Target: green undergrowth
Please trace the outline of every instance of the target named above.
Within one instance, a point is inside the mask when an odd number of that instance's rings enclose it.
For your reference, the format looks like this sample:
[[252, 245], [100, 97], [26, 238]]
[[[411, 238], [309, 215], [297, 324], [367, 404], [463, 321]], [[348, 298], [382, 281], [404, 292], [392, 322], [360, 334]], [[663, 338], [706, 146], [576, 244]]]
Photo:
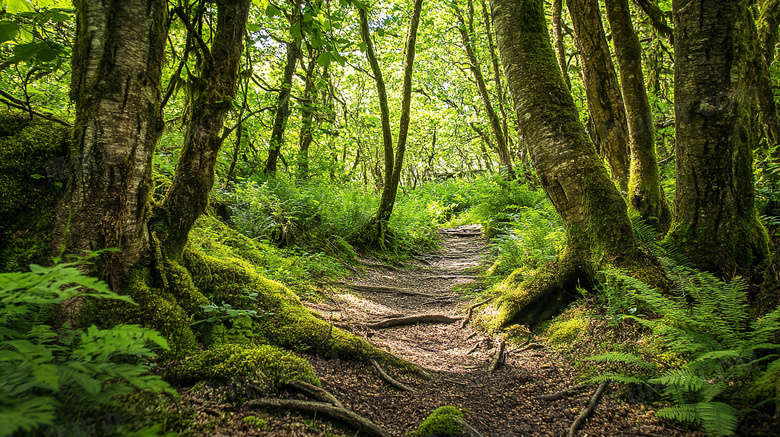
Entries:
[[451, 406], [442, 406], [433, 411], [415, 430], [407, 434], [407, 437], [459, 437], [464, 435], [462, 425], [458, 422], [463, 420], [463, 414], [458, 408]]

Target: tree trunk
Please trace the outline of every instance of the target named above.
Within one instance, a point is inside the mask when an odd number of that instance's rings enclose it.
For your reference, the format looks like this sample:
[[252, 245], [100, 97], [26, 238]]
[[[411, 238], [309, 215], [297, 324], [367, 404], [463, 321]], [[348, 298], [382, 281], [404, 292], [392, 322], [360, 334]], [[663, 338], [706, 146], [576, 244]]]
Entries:
[[221, 0], [217, 3], [218, 13], [216, 29], [210, 50], [203, 43], [198, 77], [193, 78], [188, 90], [189, 119], [181, 153], [172, 184], [157, 213], [165, 229], [158, 229], [166, 235], [158, 235], [168, 255], [175, 259], [180, 256], [188, 237], [189, 232], [198, 217], [205, 212], [214, 180], [214, 170], [219, 151], [224, 139], [221, 135], [226, 115], [236, 94], [238, 70], [241, 56], [250, 0]]
[[579, 47], [582, 53], [583, 77], [589, 111], [595, 127], [594, 132], [597, 145], [610, 166], [612, 177], [624, 192], [628, 190], [629, 166], [627, 139], [627, 127], [624, 107], [601, 20], [598, 0], [567, 0], [568, 7]]
[[462, 14], [458, 7], [454, 6], [455, 13], [459, 23], [458, 29], [469, 61], [469, 66], [477, 86], [478, 93], [483, 103], [497, 146], [500, 161], [506, 169], [508, 178], [513, 180], [515, 177], [512, 161], [505, 139], [506, 138], [500, 120], [493, 107], [479, 63], [475, 55], [471, 39]]
[[151, 166], [152, 155], [163, 126], [161, 114], [161, 78], [167, 29], [167, 9], [163, 3], [134, 0], [76, 0], [77, 23], [72, 65], [71, 99], [75, 102], [76, 114], [68, 163], [69, 181], [58, 213], [59, 235], [52, 244], [57, 248], [64, 243], [69, 249], [94, 250], [112, 247], [122, 250], [107, 255], [104, 269], [109, 283], [115, 288], [121, 286], [127, 271], [149, 248], [147, 225], [150, 216]]
[[[358, 8], [360, 23], [362, 40], [366, 47], [366, 55], [373, 73], [377, 90], [380, 107], [380, 117], [383, 140], [384, 160], [385, 171], [384, 172], [384, 181], [381, 187], [387, 187], [391, 182], [394, 160], [394, 152], [392, 142], [392, 130], [391, 132], [389, 109], [385, 84], [374, 50], [367, 19], [367, 12], [365, 8]], [[380, 206], [384, 204], [385, 200], [383, 196]]]
[[313, 140], [313, 131], [314, 129], [313, 116], [315, 112], [316, 98], [316, 94], [313, 89], [314, 87], [314, 73], [316, 66], [316, 53], [310, 53], [310, 60], [306, 70], [304, 94], [304, 99], [302, 103], [301, 116], [301, 126], [299, 138], [298, 180], [308, 180], [310, 176], [309, 161], [309, 148]]
[[644, 78], [642, 70], [641, 45], [632, 24], [628, 0], [605, 0], [607, 15], [610, 23], [614, 48], [619, 69], [625, 107], [631, 154], [630, 175], [628, 196], [630, 205], [650, 224], [660, 233], [664, 233], [669, 227], [671, 220], [671, 212], [660, 184], [660, 177], [655, 148], [653, 119], [644, 83]]
[[779, 1], [775, 0], [768, 0], [762, 6], [758, 30], [752, 20], [747, 23], [750, 27], [750, 38], [754, 52], [751, 58], [753, 73], [753, 84], [756, 88], [759, 112], [768, 146], [771, 147], [780, 143], [780, 119], [778, 115], [769, 68], [774, 58], [774, 49], [777, 42], [777, 16], [780, 12]]
[[675, 54], [675, 99], [677, 158], [676, 165], [677, 179], [674, 209], [676, 213], [669, 238], [687, 254], [691, 261], [703, 268], [727, 274], [744, 273], [768, 256], [768, 237], [755, 212], [752, 164], [752, 149], [754, 137], [749, 124], [750, 109], [753, 103], [747, 80], [751, 65], [748, 22], [751, 18], [747, 0], [724, 0], [712, 3], [701, 0], [674, 0]]
[[552, 18], [553, 42], [555, 49], [558, 63], [562, 72], [563, 77], [568, 88], [571, 89], [571, 84], [566, 61], [565, 47], [563, 42], [562, 25], [562, 8], [563, 0], [553, 0], [552, 7]]
[[532, 325], [562, 310], [571, 300], [577, 286], [587, 286], [601, 263], [607, 262], [630, 269], [630, 273], [655, 283], [662, 282], [658, 267], [638, 250], [627, 212], [627, 205], [610, 179], [607, 171], [579, 120], [577, 109], [564, 81], [549, 38], [542, 0], [491, 0], [495, 27], [506, 78], [513, 95], [522, 130], [527, 136], [528, 149], [542, 186], [563, 218], [567, 231], [567, 247], [561, 256], [529, 281], [519, 285], [510, 278], [506, 292], [500, 302], [501, 311], [499, 320], [503, 324], [517, 322]]
[[[293, 77], [297, 67], [297, 63], [301, 55], [301, 37], [295, 37], [292, 42], [287, 43], [286, 62], [282, 84], [277, 99], [277, 108], [273, 124], [268, 155], [264, 172], [270, 175], [275, 175], [284, 139], [286, 124], [290, 114], [289, 103], [292, 87]], [[298, 2], [295, 2], [291, 23], [294, 24], [298, 19]]]

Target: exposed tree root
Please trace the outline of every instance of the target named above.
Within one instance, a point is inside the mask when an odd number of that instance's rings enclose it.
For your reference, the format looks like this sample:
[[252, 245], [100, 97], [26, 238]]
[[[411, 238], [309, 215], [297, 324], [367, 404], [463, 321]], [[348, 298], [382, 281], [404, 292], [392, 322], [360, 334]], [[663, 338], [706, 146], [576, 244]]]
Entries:
[[421, 293], [409, 290], [393, 287], [374, 286], [368, 285], [357, 285], [353, 284], [349, 286], [356, 291], [360, 291], [378, 293], [397, 294], [417, 296], [422, 296], [434, 298], [438, 296], [436, 296], [431, 294]]
[[366, 434], [378, 437], [390, 437], [389, 433], [371, 421], [345, 408], [332, 405], [328, 403], [305, 401], [286, 399], [274, 399], [262, 398], [264, 399], [251, 400], [244, 403], [242, 408], [249, 409], [260, 409], [273, 408], [300, 411], [325, 415], [343, 422], [362, 431]]
[[534, 398], [540, 400], [549, 401], [553, 401], [561, 399], [565, 397], [571, 396], [589, 387], [589, 384], [580, 384], [562, 391], [550, 394], [542, 395], [535, 396]]
[[477, 303], [472, 305], [468, 308], [467, 313], [463, 321], [461, 322], [460, 327], [461, 329], [465, 327], [468, 323], [469, 322], [472, 315], [473, 310], [484, 304], [485, 304], [493, 300], [495, 298], [489, 298]]
[[568, 433], [568, 437], [575, 437], [578, 429], [591, 414], [592, 414], [608, 385], [608, 381], [603, 381], [598, 387], [596, 391], [590, 400], [587, 407], [582, 410], [571, 426]]
[[372, 359], [371, 358], [370, 363], [375, 367], [379, 374], [382, 379], [391, 385], [402, 391], [410, 392], [414, 393], [415, 390], [397, 381], [391, 377], [384, 371], [376, 360]]
[[462, 431], [469, 437], [482, 437], [482, 435], [475, 429], [468, 424], [463, 418], [458, 418], [454, 420], [460, 426]]
[[284, 385], [306, 394], [320, 401], [329, 403], [337, 407], [344, 408], [344, 405], [334, 396], [329, 392], [321, 388], [302, 381], [291, 381]]
[[430, 314], [425, 315], [418, 315], [396, 318], [389, 319], [374, 323], [365, 325], [368, 328], [376, 329], [410, 325], [420, 323], [453, 323], [461, 320], [461, 317], [451, 317], [446, 315]]
[[505, 352], [504, 354], [505, 346], [505, 342], [503, 339], [499, 341], [497, 350], [489, 367], [488, 368], [488, 372], [493, 372], [500, 368], [504, 361], [505, 357]]

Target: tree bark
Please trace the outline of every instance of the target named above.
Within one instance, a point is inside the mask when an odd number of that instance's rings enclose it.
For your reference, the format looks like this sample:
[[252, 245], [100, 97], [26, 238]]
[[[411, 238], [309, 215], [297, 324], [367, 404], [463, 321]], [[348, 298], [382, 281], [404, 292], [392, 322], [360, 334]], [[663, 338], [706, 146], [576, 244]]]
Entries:
[[754, 137], [749, 121], [753, 97], [748, 86], [750, 70], [749, 13], [747, 0], [725, 0], [713, 3], [700, 0], [674, 0], [675, 54], [675, 99], [677, 158], [676, 164], [677, 180], [674, 207], [675, 215], [669, 239], [687, 254], [690, 260], [700, 267], [725, 274], [744, 273], [768, 256], [768, 239], [766, 231], [757, 218], [754, 202], [752, 163], [752, 149]]
[[104, 269], [109, 283], [115, 288], [121, 286], [127, 271], [149, 248], [147, 225], [150, 216], [151, 166], [152, 155], [163, 126], [161, 114], [161, 78], [167, 29], [167, 9], [163, 3], [134, 0], [76, 0], [77, 23], [72, 65], [71, 98], [77, 108], [68, 163], [69, 180], [58, 213], [58, 221], [61, 231], [52, 243], [56, 250], [63, 243], [70, 249], [95, 250], [110, 247], [119, 248], [121, 252], [107, 254]]
[[[270, 175], [275, 175], [279, 158], [284, 140], [284, 136], [287, 120], [290, 114], [289, 103], [292, 87], [293, 78], [301, 52], [301, 38], [297, 37], [286, 44], [286, 63], [281, 88], [277, 97], [277, 108], [271, 133], [269, 150], [264, 172]], [[299, 3], [295, 1], [292, 16], [291, 25], [296, 23], [299, 18]]]
[[751, 57], [754, 72], [753, 79], [758, 101], [759, 112], [764, 130], [764, 134], [769, 147], [780, 144], [780, 118], [777, 111], [769, 68], [774, 59], [774, 52], [778, 37], [778, 14], [780, 14], [780, 0], [768, 0], [763, 3], [757, 29], [752, 19], [749, 23], [750, 27], [750, 37], [754, 53]]
[[521, 284], [509, 283], [510, 289], [500, 300], [501, 314], [498, 320], [504, 324], [515, 322], [533, 325], [559, 312], [572, 300], [576, 286], [588, 286], [600, 263], [606, 262], [629, 269], [630, 273], [658, 283], [658, 268], [638, 250], [627, 212], [627, 205], [610, 179], [607, 171], [579, 120], [577, 109], [564, 81], [549, 38], [542, 0], [491, 0], [495, 27], [506, 78], [513, 95], [522, 130], [526, 133], [529, 153], [542, 186], [563, 218], [567, 231], [567, 246], [562, 255], [531, 280]]
[[666, 36], [671, 44], [673, 44], [673, 29], [668, 25], [665, 14], [653, 0], [634, 0], [634, 2], [645, 14], [650, 20], [651, 25], [659, 35]]
[[217, 4], [217, 24], [210, 49], [202, 47], [201, 60], [198, 77], [192, 78], [187, 99], [189, 110], [189, 118], [183, 146], [172, 184], [156, 213], [164, 227], [158, 235], [168, 255], [175, 258], [180, 256], [188, 237], [189, 232], [197, 219], [205, 212], [214, 180], [214, 170], [219, 150], [223, 142], [222, 131], [226, 115], [236, 94], [238, 70], [241, 57], [250, 0], [219, 0]]
[[656, 157], [653, 118], [644, 83], [644, 77], [642, 69], [641, 46], [632, 24], [628, 0], [605, 0], [608, 18], [612, 32], [612, 38], [620, 74], [620, 80], [624, 101], [631, 153], [629, 186], [628, 195], [630, 205], [650, 224], [660, 233], [665, 233], [671, 223], [671, 213], [660, 183], [660, 174]]
[[[488, 44], [491, 62], [499, 107], [499, 111], [501, 115], [502, 127], [508, 151], [511, 149], [511, 137], [508, 128], [508, 120], [505, 108], [505, 95], [501, 78], [501, 70], [498, 56], [496, 52], [496, 48], [493, 39], [492, 18], [487, 6], [486, 0], [480, 0], [482, 8], [484, 24], [488, 40]], [[509, 153], [511, 157], [511, 152], [507, 152]]]
[[583, 77], [589, 111], [593, 121], [596, 145], [609, 163], [612, 177], [624, 192], [628, 190], [629, 168], [630, 170], [627, 140], [627, 126], [624, 107], [601, 20], [598, 0], [567, 0], [568, 7], [579, 47], [582, 53]]
[[477, 87], [478, 93], [483, 103], [496, 143], [500, 161], [505, 168], [509, 179], [515, 179], [511, 156], [506, 143], [503, 129], [500, 120], [493, 107], [479, 63], [475, 55], [473, 45], [461, 11], [457, 6], [453, 6], [459, 23], [458, 28], [469, 62], [469, 67], [474, 77]]

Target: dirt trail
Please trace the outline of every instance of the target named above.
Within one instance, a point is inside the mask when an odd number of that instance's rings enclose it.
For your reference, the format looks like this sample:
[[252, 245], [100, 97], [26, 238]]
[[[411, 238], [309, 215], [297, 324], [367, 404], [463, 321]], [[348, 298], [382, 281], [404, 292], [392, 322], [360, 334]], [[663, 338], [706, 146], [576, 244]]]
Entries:
[[[517, 346], [507, 345], [508, 354], [503, 366], [493, 373], [487, 370], [497, 346], [495, 340], [468, 327], [461, 328], [459, 323], [429, 323], [378, 329], [367, 326], [385, 318], [427, 314], [435, 314], [464, 317], [468, 306], [481, 300], [469, 301], [452, 288], [475, 279], [469, 269], [480, 264], [487, 250], [486, 243], [476, 226], [442, 230], [442, 249], [399, 269], [369, 261], [367, 271], [351, 281], [354, 292], [335, 295], [329, 302], [310, 306], [327, 320], [354, 333], [399, 356], [431, 371], [432, 379], [426, 380], [385, 369], [397, 380], [414, 389], [415, 393], [401, 392], [381, 380], [372, 365], [332, 359], [311, 358], [311, 363], [326, 389], [343, 402], [346, 407], [371, 420], [393, 435], [401, 436], [413, 429], [438, 406], [451, 405], [466, 410], [466, 420], [484, 436], [513, 436], [564, 435], [595, 390], [591, 388], [571, 397], [552, 402], [536, 400], [533, 396], [561, 391], [574, 385], [572, 369], [556, 354], [543, 349], [519, 351]], [[654, 419], [650, 410], [641, 404], [627, 404], [608, 394], [602, 400], [594, 416], [582, 427], [579, 435], [627, 435], [650, 436], [691, 435], [688, 431], [670, 426]]]

